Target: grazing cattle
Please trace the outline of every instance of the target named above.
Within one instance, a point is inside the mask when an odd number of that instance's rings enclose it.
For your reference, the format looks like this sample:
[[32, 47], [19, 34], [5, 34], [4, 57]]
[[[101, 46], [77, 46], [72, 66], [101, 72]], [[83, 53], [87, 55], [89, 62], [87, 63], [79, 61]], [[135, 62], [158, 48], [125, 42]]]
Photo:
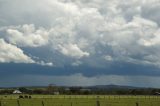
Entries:
[[19, 97], [19, 99], [23, 99], [24, 98], [21, 94]]
[[26, 99], [30, 98], [26, 95], [23, 97]]
[[33, 97], [29, 96], [29, 100], [30, 99]]

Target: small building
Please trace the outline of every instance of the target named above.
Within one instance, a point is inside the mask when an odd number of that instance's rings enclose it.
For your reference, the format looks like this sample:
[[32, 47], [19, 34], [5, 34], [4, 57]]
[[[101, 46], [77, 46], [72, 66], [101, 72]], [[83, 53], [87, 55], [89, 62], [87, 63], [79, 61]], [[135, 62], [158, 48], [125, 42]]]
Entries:
[[70, 91], [70, 88], [65, 88], [65, 91]]
[[87, 89], [83, 88], [85, 89], [80, 89], [80, 91], [86, 91], [90, 92], [92, 90], [88, 89]]
[[54, 95], [58, 95], [61, 94], [57, 91], [58, 92], [54, 92]]
[[18, 90], [14, 90], [13, 93], [14, 94], [22, 94], [22, 92]]
[[160, 93], [159, 92], [155, 92], [155, 95], [160, 95]]

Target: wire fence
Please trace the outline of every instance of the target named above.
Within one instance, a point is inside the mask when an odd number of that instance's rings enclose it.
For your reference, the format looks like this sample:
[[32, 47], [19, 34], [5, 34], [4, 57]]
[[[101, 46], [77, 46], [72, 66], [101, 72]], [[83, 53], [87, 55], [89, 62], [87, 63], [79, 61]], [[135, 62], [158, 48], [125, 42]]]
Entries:
[[129, 96], [131, 95], [124, 96], [118, 95], [114, 95], [108, 96], [110, 95], [105, 96], [93, 95], [95, 96], [90, 96], [84, 95], [86, 96], [80, 95], [61, 95], [57, 96], [41, 95], [33, 95], [32, 98], [27, 98], [29, 99], [23, 98], [20, 99], [20, 98], [13, 96], [15, 97], [7, 97], [3, 95], [3, 98], [1, 95], [0, 102], [0, 106], [160, 106], [160, 97], [158, 96], [143, 96], [145, 95], [137, 96]]
[[69, 101], [68, 102], [66, 101], [60, 101], [62, 102], [57, 101], [53, 101], [39, 100], [30, 100], [32, 101], [26, 100], [9, 100], [5, 101], [3, 100], [1, 101], [0, 102], [0, 106], [160, 106], [160, 101], [145, 102], [145, 101], [129, 102], [125, 102], [119, 101], [115, 102], [107, 101], [103, 100], [105, 101], [96, 100], [98, 101], [71, 101], [73, 102]]
[[[96, 98], [103, 99], [123, 99], [125, 98], [130, 99], [128, 98], [133, 99], [160, 99], [160, 96], [156, 95], [28, 95], [32, 97], [30, 98], [39, 99], [98, 99]], [[0, 100], [5, 99], [18, 99], [21, 97], [19, 96], [21, 95], [0, 95]], [[22, 96], [25, 98], [26, 95], [24, 94], [22, 95], [21, 96]]]

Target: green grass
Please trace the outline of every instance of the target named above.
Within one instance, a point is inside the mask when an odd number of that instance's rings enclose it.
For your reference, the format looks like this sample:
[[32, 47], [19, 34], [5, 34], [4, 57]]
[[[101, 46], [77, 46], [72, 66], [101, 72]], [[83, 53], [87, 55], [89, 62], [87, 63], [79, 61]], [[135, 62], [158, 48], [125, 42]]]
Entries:
[[[106, 96], [102, 95], [96, 96], [98, 95], [88, 95], [90, 96], [84, 95], [54, 95], [56, 96], [50, 95], [32, 95], [32, 99], [18, 99], [18, 95], [10, 95], [4, 96], [6, 95], [1, 95], [0, 98], [1, 104], [0, 106], [96, 106], [97, 101], [101, 102], [100, 103], [100, 106], [136, 106], [136, 101], [139, 105], [140, 106], [160, 106], [160, 97], [158, 96], [129, 96], [108, 95]], [[19, 105], [18, 104], [19, 101]]]

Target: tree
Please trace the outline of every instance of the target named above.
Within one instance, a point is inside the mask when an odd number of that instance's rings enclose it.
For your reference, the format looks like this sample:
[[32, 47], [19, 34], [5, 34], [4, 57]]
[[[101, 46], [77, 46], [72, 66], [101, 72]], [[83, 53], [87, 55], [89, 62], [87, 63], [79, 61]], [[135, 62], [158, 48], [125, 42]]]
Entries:
[[20, 91], [23, 93], [27, 93], [31, 94], [32, 92], [32, 91], [24, 87], [20, 87], [19, 90]]
[[49, 84], [46, 90], [48, 94], [54, 94], [54, 92], [58, 92], [59, 91], [58, 87], [53, 84]]

